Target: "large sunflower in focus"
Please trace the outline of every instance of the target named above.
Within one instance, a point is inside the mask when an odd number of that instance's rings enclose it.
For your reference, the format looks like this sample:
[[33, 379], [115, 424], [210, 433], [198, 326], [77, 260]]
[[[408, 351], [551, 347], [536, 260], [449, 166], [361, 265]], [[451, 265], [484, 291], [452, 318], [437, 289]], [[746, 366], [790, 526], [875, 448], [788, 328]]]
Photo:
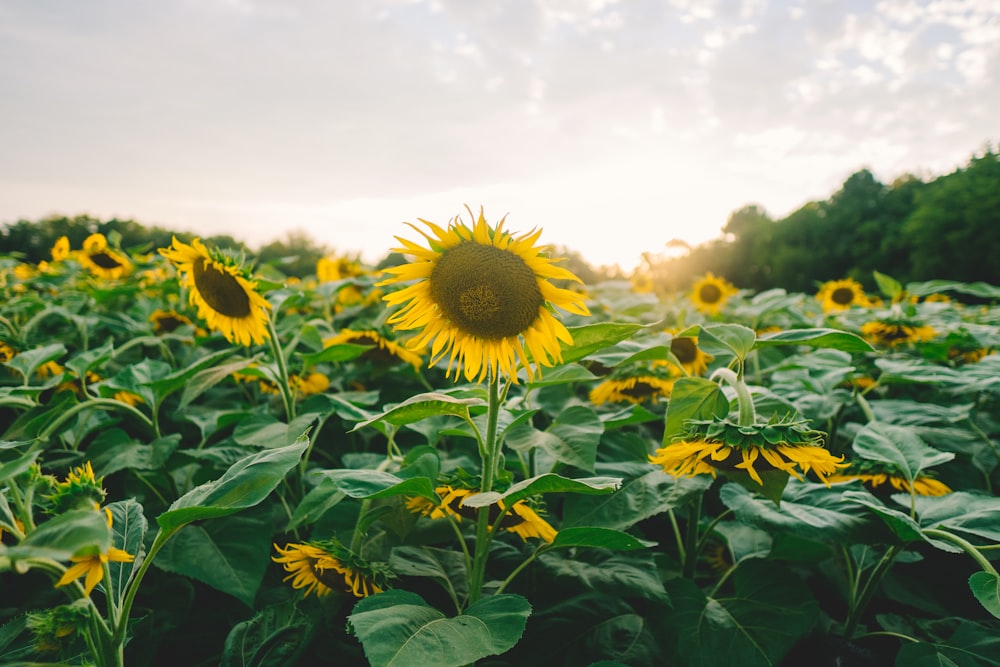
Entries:
[[190, 245], [181, 242], [173, 238], [171, 248], [161, 248], [159, 252], [175, 264], [179, 272], [183, 274], [182, 285], [189, 289], [189, 301], [198, 308], [198, 315], [205, 320], [210, 328], [221, 332], [230, 342], [244, 345], [259, 344], [269, 337], [267, 326], [267, 310], [271, 306], [256, 290], [256, 282], [247, 280], [243, 275], [242, 270], [220, 254], [212, 255], [199, 239], [194, 239]]
[[580, 315], [589, 315], [582, 294], [553, 286], [548, 279], [582, 281], [543, 254], [543, 249], [534, 245], [542, 231], [536, 230], [517, 236], [503, 230], [504, 219], [491, 228], [480, 210], [478, 218], [467, 208], [476, 221], [471, 228], [456, 216], [445, 229], [421, 218], [432, 234], [409, 225], [426, 239], [428, 247], [396, 236], [404, 247], [394, 251], [415, 256], [413, 262], [384, 270], [394, 276], [376, 284], [380, 286], [415, 281], [411, 284], [382, 298], [392, 306], [403, 306], [387, 320], [399, 330], [423, 329], [409, 342], [410, 349], [429, 348], [431, 366], [449, 354], [447, 377], [457, 359], [456, 380], [461, 367], [468, 381], [502, 374], [516, 383], [519, 362], [532, 380], [543, 365], [549, 367], [562, 360], [560, 342], [572, 344], [572, 337], [564, 325], [553, 315], [552, 305]]
[[[99, 233], [95, 233], [85, 239], [82, 250], [78, 252], [77, 257], [81, 265], [87, 268], [96, 276], [109, 279], [118, 279], [130, 273], [132, 268], [131, 261], [124, 255], [110, 248], [104, 235]], [[55, 248], [52, 255], [55, 256]]]
[[706, 314], [718, 314], [728, 299], [738, 292], [737, 288], [724, 278], [716, 276], [711, 272], [707, 272], [704, 276], [694, 283], [690, 295], [690, 299], [697, 310]]

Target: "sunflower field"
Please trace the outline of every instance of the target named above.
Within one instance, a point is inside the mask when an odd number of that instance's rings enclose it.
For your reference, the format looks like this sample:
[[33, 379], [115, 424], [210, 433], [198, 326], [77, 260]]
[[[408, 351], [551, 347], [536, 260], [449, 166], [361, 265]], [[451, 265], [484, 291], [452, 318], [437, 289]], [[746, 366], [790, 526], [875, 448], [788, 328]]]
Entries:
[[1000, 287], [943, 280], [904, 284], [878, 272], [876, 293], [847, 278], [828, 281], [812, 293], [750, 292], [708, 273], [682, 293], [659, 293], [648, 276], [584, 285], [551, 254], [538, 229], [519, 233], [472, 210], [443, 225], [421, 220], [400, 232], [393, 255], [376, 269], [346, 255], [326, 257], [301, 281], [199, 240], [140, 251], [95, 233], [76, 249], [63, 237], [38, 265], [0, 256], [0, 665], [445, 666], [983, 666], [1000, 664], [1000, 353]]

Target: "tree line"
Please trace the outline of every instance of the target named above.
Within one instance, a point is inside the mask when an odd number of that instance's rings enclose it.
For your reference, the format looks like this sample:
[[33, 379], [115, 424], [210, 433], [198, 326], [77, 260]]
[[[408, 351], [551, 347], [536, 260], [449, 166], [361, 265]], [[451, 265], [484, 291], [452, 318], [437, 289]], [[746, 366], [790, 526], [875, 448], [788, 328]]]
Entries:
[[[670, 293], [688, 288], [694, 280], [710, 270], [741, 288], [759, 291], [779, 287], [791, 291], [810, 292], [827, 280], [850, 277], [875, 290], [873, 271], [885, 273], [902, 282], [937, 279], [1000, 284], [1000, 155], [988, 145], [981, 154], [973, 155], [966, 164], [952, 172], [926, 181], [909, 174], [884, 185], [867, 168], [854, 173], [826, 200], [809, 202], [781, 219], [773, 219], [759, 204], [749, 204], [729, 215], [722, 238], [691, 248], [681, 256], [645, 253], [641, 270], [649, 273], [658, 292]], [[0, 254], [9, 254], [34, 263], [49, 259], [54, 241], [65, 234], [74, 248], [80, 248], [88, 235], [101, 232], [115, 244], [132, 252], [150, 252], [169, 245], [173, 235], [188, 243], [195, 235], [120, 219], [101, 220], [83, 214], [76, 217], [54, 216], [35, 221], [21, 220], [0, 227]], [[302, 277], [315, 273], [317, 260], [334, 251], [298, 229], [255, 250], [228, 234], [203, 238], [207, 244], [239, 250], [258, 264], [270, 264], [288, 276]], [[572, 249], [560, 247], [557, 254], [568, 259], [566, 266], [587, 283], [625, 277], [618, 267], [594, 267]], [[383, 263], [397, 261], [388, 256]]]

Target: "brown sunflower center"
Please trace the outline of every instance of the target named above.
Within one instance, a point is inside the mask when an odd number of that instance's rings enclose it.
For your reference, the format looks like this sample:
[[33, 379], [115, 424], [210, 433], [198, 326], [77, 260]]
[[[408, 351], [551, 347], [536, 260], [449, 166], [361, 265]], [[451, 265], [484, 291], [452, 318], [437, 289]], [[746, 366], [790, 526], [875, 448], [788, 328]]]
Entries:
[[847, 305], [852, 303], [854, 299], [854, 292], [852, 289], [845, 287], [841, 287], [836, 289], [831, 293], [830, 297], [833, 302], [840, 305]]
[[656, 388], [649, 383], [638, 379], [633, 386], [621, 390], [621, 395], [636, 398], [642, 398], [654, 395], [656, 392]]
[[194, 282], [199, 293], [206, 303], [214, 310], [222, 315], [233, 318], [243, 318], [251, 315], [251, 305], [249, 296], [244, 288], [234, 276], [217, 268], [214, 262], [206, 258], [199, 258], [192, 263]]
[[697, 359], [697, 347], [693, 339], [689, 337], [676, 337], [671, 340], [671, 351], [678, 360], [683, 364], [687, 364], [693, 362]]
[[344, 575], [334, 569], [328, 567], [324, 567], [324, 564], [317, 559], [310, 559], [310, 568], [317, 581], [332, 589], [339, 589], [344, 583]]
[[521, 257], [512, 252], [476, 242], [467, 241], [446, 250], [441, 254], [430, 276], [431, 297], [451, 323], [464, 333], [487, 339], [497, 340], [520, 334], [531, 326], [544, 302], [535, 274]]
[[122, 262], [105, 252], [97, 252], [89, 255], [90, 260], [97, 266], [103, 269], [111, 270], [123, 266]]
[[721, 289], [716, 284], [706, 284], [701, 287], [699, 291], [699, 296], [702, 302], [707, 304], [716, 303], [721, 299], [723, 294]]
[[183, 325], [190, 324], [190, 321], [181, 318], [175, 315], [168, 314], [159, 316], [156, 321], [156, 326], [158, 329], [168, 333], [174, 331]]

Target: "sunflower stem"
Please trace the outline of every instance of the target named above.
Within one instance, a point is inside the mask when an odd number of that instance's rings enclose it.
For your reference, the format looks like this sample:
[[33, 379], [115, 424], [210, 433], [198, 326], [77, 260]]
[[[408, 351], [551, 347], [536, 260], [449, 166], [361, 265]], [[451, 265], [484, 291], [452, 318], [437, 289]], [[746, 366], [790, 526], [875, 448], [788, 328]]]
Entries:
[[742, 377], [732, 370], [726, 367], [722, 367], [715, 370], [709, 378], [714, 381], [721, 378], [729, 384], [736, 393], [739, 412], [738, 423], [741, 426], [753, 426], [756, 422], [756, 415], [753, 400], [748, 387]]
[[[489, 379], [487, 425], [485, 434], [483, 451], [485, 455], [482, 466], [481, 492], [488, 492], [492, 490], [496, 475], [499, 457], [497, 431], [500, 404], [499, 381], [498, 373], [491, 373]], [[490, 505], [477, 509], [477, 534], [470, 578], [470, 603], [474, 603], [481, 598], [485, 574], [486, 563], [491, 541], [491, 535], [489, 517]]]
[[295, 417], [295, 405], [290, 384], [288, 371], [283, 349], [279, 340], [273, 316], [267, 316], [267, 323], [270, 347], [278, 369], [279, 379], [278, 383], [286, 414], [286, 420], [290, 423]]
[[989, 560], [981, 553], [980, 549], [976, 547], [964, 539], [952, 533], [936, 529], [923, 529], [923, 534], [928, 537], [934, 537], [948, 541], [960, 547], [974, 559], [985, 572], [997, 576], [998, 572]]
[[158, 531], [148, 552], [142, 561], [137, 572], [129, 584], [120, 609], [120, 613], [111, 641], [118, 646], [123, 646], [129, 618], [132, 606], [139, 587], [154, 558], [163, 547], [185, 524], [168, 532]]
[[892, 565], [898, 553], [902, 550], [901, 546], [895, 545], [887, 551], [873, 569], [856, 597], [845, 621], [844, 638], [849, 641], [853, 638], [854, 633], [857, 628], [861, 616], [874, 594], [879, 584]]
[[545, 548], [549, 545], [540, 545], [521, 563], [510, 573], [497, 589], [496, 594], [500, 595], [518, 574], [524, 570], [529, 565], [542, 553], [548, 549]]
[[701, 513], [702, 500], [699, 495], [690, 507], [688, 522], [686, 527], [685, 550], [685, 557], [683, 565], [683, 576], [691, 580], [694, 576], [698, 552], [698, 546], [699, 521]]

